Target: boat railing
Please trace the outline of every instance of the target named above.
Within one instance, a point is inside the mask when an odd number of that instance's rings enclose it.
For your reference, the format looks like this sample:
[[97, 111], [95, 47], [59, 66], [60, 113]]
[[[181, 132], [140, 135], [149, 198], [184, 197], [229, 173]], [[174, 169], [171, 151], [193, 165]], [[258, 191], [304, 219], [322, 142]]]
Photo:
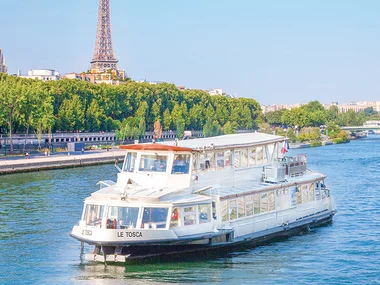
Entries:
[[330, 197], [330, 190], [326, 188], [324, 188], [320, 189], [324, 192], [324, 195], [322, 196], [326, 197]]
[[294, 177], [301, 176], [305, 174], [307, 169], [306, 164], [306, 155], [302, 154], [299, 155], [294, 157], [289, 156], [283, 157], [285, 158], [286, 166], [286, 174], [290, 177]]
[[96, 184], [99, 185], [100, 185], [100, 189], [102, 189], [113, 185], [116, 184], [114, 181], [108, 180], [104, 180], [106, 181], [100, 181]]

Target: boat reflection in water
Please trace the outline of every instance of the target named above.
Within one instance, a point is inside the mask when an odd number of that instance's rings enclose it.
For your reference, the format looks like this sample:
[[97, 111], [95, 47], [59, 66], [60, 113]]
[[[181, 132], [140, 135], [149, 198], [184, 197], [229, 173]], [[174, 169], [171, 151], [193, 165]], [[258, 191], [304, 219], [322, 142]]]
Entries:
[[118, 174], [117, 182], [109, 181], [99, 181], [100, 189], [85, 199], [83, 213], [78, 225], [74, 226], [70, 235], [77, 240], [94, 246], [94, 251], [85, 255], [86, 260], [104, 262], [123, 262], [131, 260], [198, 252], [216, 252], [233, 249], [244, 244], [255, 244], [278, 237], [291, 235], [304, 230], [330, 222], [336, 211], [333, 200], [324, 182], [325, 175], [307, 169], [306, 156], [300, 155], [294, 157], [286, 156], [287, 138], [259, 133], [249, 133], [164, 143], [160, 144], [138, 144], [122, 146], [126, 151], [124, 163]]

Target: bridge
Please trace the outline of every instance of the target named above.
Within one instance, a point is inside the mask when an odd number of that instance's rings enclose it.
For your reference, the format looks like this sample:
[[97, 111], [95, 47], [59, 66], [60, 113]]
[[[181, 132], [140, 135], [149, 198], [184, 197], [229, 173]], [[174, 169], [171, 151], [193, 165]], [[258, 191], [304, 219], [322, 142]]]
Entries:
[[375, 130], [380, 130], [380, 126], [375, 126], [377, 127], [373, 126], [348, 126], [346, 127], [340, 127], [341, 130], [352, 131], [358, 131]]

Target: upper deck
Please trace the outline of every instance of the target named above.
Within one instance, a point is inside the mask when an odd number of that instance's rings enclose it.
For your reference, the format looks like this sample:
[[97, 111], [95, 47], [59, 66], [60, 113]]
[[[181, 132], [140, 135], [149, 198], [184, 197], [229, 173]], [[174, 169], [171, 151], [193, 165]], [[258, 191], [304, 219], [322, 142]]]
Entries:
[[162, 142], [161, 144], [182, 147], [189, 148], [200, 151], [211, 149], [226, 149], [246, 147], [253, 147], [255, 146], [271, 144], [288, 140], [287, 138], [280, 136], [261, 133], [255, 132], [257, 133], [246, 133], [238, 134], [226, 135], [211, 137], [196, 139], [182, 140], [178, 141]]
[[[151, 144], [137, 144], [121, 146], [127, 151], [124, 162], [115, 185], [109, 185], [92, 196], [118, 197], [122, 195], [127, 196], [131, 199], [142, 199], [148, 201], [166, 200], [169, 196], [171, 200], [192, 194], [199, 193], [203, 195], [207, 192], [212, 196], [219, 196], [240, 195], [250, 191], [257, 191], [292, 183], [298, 183], [303, 180], [323, 179], [324, 175], [306, 170], [306, 156], [286, 157], [281, 150], [283, 142], [288, 139], [283, 137], [259, 133], [227, 135], [217, 137]], [[212, 189], [205, 192], [201, 189]]]

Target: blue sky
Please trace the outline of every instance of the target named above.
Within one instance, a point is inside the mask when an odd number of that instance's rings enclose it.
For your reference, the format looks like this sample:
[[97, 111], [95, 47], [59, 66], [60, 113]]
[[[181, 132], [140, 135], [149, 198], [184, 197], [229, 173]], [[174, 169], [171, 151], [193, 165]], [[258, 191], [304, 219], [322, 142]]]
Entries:
[[[304, 103], [314, 100], [327, 104], [337, 100], [340, 104], [357, 100], [380, 101], [380, 1], [374, 0], [264, 0], [111, 0], [113, 42], [116, 57], [119, 61], [119, 67], [124, 69], [132, 79], [170, 82], [190, 88], [208, 89], [221, 88], [229, 94], [241, 97], [254, 98], [262, 105]], [[0, 7], [0, 46], [3, 50], [9, 72], [15, 74], [19, 68], [24, 74], [29, 69], [49, 68], [58, 70], [62, 73], [86, 71], [93, 54], [97, 20], [98, 0], [65, 0], [61, 1], [41, 0], [3, 0]]]

